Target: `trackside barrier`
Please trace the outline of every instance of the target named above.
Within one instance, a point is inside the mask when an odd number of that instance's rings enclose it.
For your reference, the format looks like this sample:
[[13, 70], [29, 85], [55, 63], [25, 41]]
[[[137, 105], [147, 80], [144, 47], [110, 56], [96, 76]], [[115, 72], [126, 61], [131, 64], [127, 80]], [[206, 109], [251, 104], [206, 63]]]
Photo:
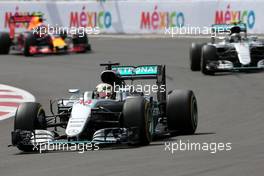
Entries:
[[[76, 1], [68, 2], [60, 1], [55, 2], [49, 1], [28, 2], [2, 1], [0, 3], [0, 30], [8, 31], [8, 20], [11, 15], [18, 14], [28, 14], [39, 11], [43, 13], [46, 19], [46, 23], [53, 25], [61, 25], [65, 27], [99, 27], [102, 33], [126, 33], [130, 34], [159, 33], [164, 33], [165, 28], [185, 26], [185, 27], [192, 26], [199, 27], [210, 26], [214, 23], [231, 23], [237, 21], [242, 21], [247, 23], [249, 33], [264, 33], [264, 24], [261, 19], [264, 15], [263, 6], [264, 8], [264, 1], [260, 0], [245, 0], [241, 1], [233, 0], [196, 0], [156, 1], [116, 1], [106, 2]], [[15, 27], [22, 28], [26, 26], [22, 24], [19, 24]]]

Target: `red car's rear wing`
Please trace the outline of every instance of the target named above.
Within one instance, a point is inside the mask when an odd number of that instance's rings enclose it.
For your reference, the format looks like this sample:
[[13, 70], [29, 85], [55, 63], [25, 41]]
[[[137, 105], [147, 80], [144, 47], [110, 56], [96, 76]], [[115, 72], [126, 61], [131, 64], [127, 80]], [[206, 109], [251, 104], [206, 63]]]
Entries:
[[20, 23], [24, 23], [29, 24], [32, 20], [32, 18], [36, 17], [40, 17], [38, 18], [42, 19], [42, 15], [14, 15], [16, 16], [11, 16], [9, 20], [10, 34], [10, 38], [13, 39], [15, 35], [15, 32], [16, 24]]
[[9, 20], [10, 34], [10, 38], [13, 39], [15, 35], [15, 32], [16, 24], [21, 23], [28, 23], [26, 24], [30, 23], [31, 20], [33, 16], [29, 15], [18, 15], [14, 16], [11, 16]]
[[19, 15], [20, 16], [16, 15], [18, 16], [11, 16], [9, 22], [12, 23], [29, 23], [34, 16], [30, 15], [23, 15], [25, 16]]

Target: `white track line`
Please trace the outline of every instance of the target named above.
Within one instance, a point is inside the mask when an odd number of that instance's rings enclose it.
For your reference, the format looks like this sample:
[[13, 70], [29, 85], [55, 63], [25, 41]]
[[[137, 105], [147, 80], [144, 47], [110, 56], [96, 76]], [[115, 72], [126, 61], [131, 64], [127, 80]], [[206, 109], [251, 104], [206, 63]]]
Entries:
[[[24, 102], [35, 102], [35, 97], [30, 93], [26, 91], [12, 86], [1, 84], [0, 85], [0, 103], [4, 102], [8, 105], [2, 106], [4, 105], [0, 105], [0, 114], [5, 112], [8, 114], [0, 115], [0, 121], [11, 117], [14, 116], [17, 108], [11, 105], [8, 104], [11, 103], [19, 103], [17, 104]], [[10, 98], [1, 98], [1, 96], [11, 96]], [[19, 96], [23, 98], [19, 98], [13, 97], [12, 99], [12, 95], [13, 96]]]
[[0, 95], [21, 95], [17, 92], [1, 92], [0, 90]]
[[[16, 111], [17, 108], [15, 107], [4, 106], [0, 106], [0, 110], [3, 112], [12, 112]], [[0, 117], [1, 119], [1, 115]]]
[[6, 119], [10, 118], [11, 117], [15, 116], [15, 111], [13, 112], [9, 112], [8, 114], [0, 116], [0, 121]]
[[35, 102], [31, 100], [25, 101], [25, 99], [12, 99], [4, 98], [0, 98], [0, 102], [16, 102], [20, 103], [27, 102]]

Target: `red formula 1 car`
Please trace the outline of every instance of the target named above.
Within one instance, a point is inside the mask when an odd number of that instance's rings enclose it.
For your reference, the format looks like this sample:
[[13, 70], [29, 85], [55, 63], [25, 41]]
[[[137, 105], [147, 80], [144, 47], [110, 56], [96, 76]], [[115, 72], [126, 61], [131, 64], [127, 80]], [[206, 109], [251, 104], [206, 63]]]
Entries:
[[[44, 25], [42, 15], [27, 15], [23, 16], [11, 16], [9, 22], [10, 32], [0, 32], [0, 54], [9, 54], [9, 50], [17, 51], [27, 56], [32, 56], [38, 54], [70, 53], [72, 52], [77, 53], [83, 53], [91, 51], [91, 46], [89, 43], [86, 33], [80, 33], [80, 32], [72, 34], [68, 33], [64, 28], [57, 30], [52, 30], [53, 32], [51, 33], [47, 26]], [[27, 30], [23, 32], [15, 33], [16, 26], [20, 23], [26, 24]], [[57, 27], [53, 29], [59, 29]]]

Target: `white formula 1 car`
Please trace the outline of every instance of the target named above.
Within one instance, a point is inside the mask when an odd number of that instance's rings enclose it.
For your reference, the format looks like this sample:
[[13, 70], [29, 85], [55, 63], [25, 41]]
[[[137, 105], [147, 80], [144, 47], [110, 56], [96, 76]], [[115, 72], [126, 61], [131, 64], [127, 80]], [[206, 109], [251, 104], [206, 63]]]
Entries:
[[[228, 36], [219, 39], [223, 40], [220, 42], [215, 42], [215, 37], [212, 37], [212, 41], [210, 43], [202, 44], [192, 43], [190, 50], [190, 69], [193, 71], [200, 71], [207, 75], [212, 75], [216, 72], [238, 71], [257, 70], [264, 70], [264, 42], [260, 40], [255, 36], [247, 37], [247, 29], [245, 24], [240, 23], [238, 24], [232, 24], [228, 25], [224, 24], [213, 25], [212, 29], [217, 31], [228, 32]], [[244, 33], [244, 35], [241, 34]]]
[[[194, 93], [190, 90], [174, 90], [166, 93], [166, 78], [164, 65], [119, 66], [118, 63], [100, 64], [108, 67], [101, 74], [101, 81], [108, 86], [101, 88], [105, 90], [114, 85], [118, 85], [119, 88], [106, 98], [101, 98], [97, 91], [86, 91], [83, 93], [78, 93], [78, 89], [73, 89], [69, 90], [73, 95], [68, 99], [62, 99], [51, 101], [51, 115], [46, 115], [40, 104], [34, 102], [22, 103], [18, 108], [14, 120], [14, 130], [12, 133], [12, 145], [23, 151], [31, 151], [38, 148], [38, 145], [45, 143], [97, 143], [105, 145], [108, 144], [126, 144], [145, 145], [149, 144], [154, 136], [162, 135], [171, 133], [194, 134], [197, 127], [198, 117], [197, 102]], [[151, 96], [145, 96], [144, 92], [134, 91], [123, 87], [127, 85], [125, 81], [141, 80], [154, 79], [156, 82], [157, 91], [155, 97]], [[53, 111], [53, 105], [57, 106], [57, 113]]]

